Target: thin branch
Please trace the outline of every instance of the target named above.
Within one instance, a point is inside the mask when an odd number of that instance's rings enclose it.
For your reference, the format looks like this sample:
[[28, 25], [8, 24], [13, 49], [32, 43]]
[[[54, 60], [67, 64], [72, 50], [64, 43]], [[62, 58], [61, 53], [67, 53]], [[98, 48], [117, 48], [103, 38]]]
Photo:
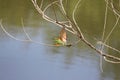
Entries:
[[96, 43], [101, 44], [117, 52], [120, 53], [120, 50], [116, 49], [117, 48], [111, 47], [111, 46], [104, 43], [100, 41]]
[[116, 60], [120, 61], [120, 58], [118, 57], [113, 56], [105, 53], [104, 52], [100, 52], [102, 51], [95, 48], [97, 47], [95, 47], [89, 42], [85, 39], [81, 38], [80, 38], [83, 42], [91, 48], [104, 57], [110, 58]]
[[[36, 41], [35, 41], [30, 38], [30, 34], [29, 36], [28, 34], [24, 28], [24, 25], [22, 21], [22, 25], [24, 32], [28, 39], [26, 40], [19, 39], [15, 37], [6, 31], [7, 30], [3, 27], [2, 22], [2, 20], [0, 20], [0, 25], [2, 29], [5, 33], [6, 35], [13, 39], [17, 41], [26, 42], [30, 42], [42, 45], [47, 46], [53, 46], [54, 47], [55, 46], [56, 48], [56, 45], [49, 44]], [[62, 46], [62, 45], [61, 44], [61, 46]]]
[[[102, 35], [102, 40], [100, 41], [104, 41], [105, 34], [106, 28], [107, 19], [108, 9], [108, 0], [106, 0], [106, 6], [105, 11], [104, 24]], [[103, 59], [101, 55], [100, 57], [100, 66], [102, 73], [103, 71], [103, 64], [102, 66]], [[103, 51], [104, 45], [101, 44], [100, 50], [101, 50], [102, 53]]]
[[119, 21], [120, 17], [118, 17], [116, 21], [116, 22], [108, 35], [105, 40], [104, 43], [106, 43], [106, 42], [111, 35], [114, 30], [116, 27]]
[[[65, 18], [68, 20], [69, 24], [70, 27], [75, 34], [77, 34], [77, 31], [75, 30], [73, 25], [76, 25], [72, 23], [75, 23], [68, 17], [67, 12], [66, 12], [64, 7], [63, 4], [63, 0], [60, 0], [60, 5], [58, 5], [60, 9], [60, 10]], [[69, 6], [67, 5], [66, 5], [67, 7]], [[66, 3], [68, 2], [67, 0]]]
[[120, 14], [118, 12], [120, 11], [118, 11], [114, 8], [113, 1], [114, 0], [110, 0], [113, 2], [110, 3], [113, 11], [116, 15], [120, 17]]
[[66, 16], [66, 12], [65, 9], [63, 5], [63, 0], [60, 0], [61, 9]]
[[2, 24], [2, 20], [0, 20], [0, 25], [2, 29], [5, 33], [6, 34], [11, 38], [18, 41], [23, 41], [27, 42], [28, 41], [29, 43], [29, 40], [25, 40], [19, 39], [13, 36], [5, 30], [5, 29]]
[[75, 13], [79, 4], [81, 1], [82, 0], [79, 0], [76, 5], [73, 11], [73, 12], [72, 16], [73, 20], [74, 23], [76, 28], [79, 35], [79, 36], [84, 37], [77, 23], [75, 19]]
[[44, 12], [50, 7], [59, 1], [55, 1], [51, 3], [44, 8], [43, 12]]
[[21, 19], [21, 23], [22, 23], [23, 30], [28, 39], [28, 40], [32, 41], [32, 40], [29, 35], [24, 28], [23, 19]]
[[43, 2], [43, 0], [42, 0], [40, 6], [40, 8], [42, 8]]
[[108, 0], [106, 0], [106, 4], [105, 15], [104, 22], [104, 26], [102, 36], [102, 42], [104, 39], [105, 33], [107, 20], [108, 7]]
[[108, 63], [120, 64], [120, 61], [113, 61], [109, 59], [106, 58], [108, 57], [104, 57], [105, 61], [110, 62]]
[[[52, 7], [54, 14], [56, 22], [58, 22], [57, 16], [54, 5]], [[51, 2], [53, 1], [51, 0], [50, 0]]]

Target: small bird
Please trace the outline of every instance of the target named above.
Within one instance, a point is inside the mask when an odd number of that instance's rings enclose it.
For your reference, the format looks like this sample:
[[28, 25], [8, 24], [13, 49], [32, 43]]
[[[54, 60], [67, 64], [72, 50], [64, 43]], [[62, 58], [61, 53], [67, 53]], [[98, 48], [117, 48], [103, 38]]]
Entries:
[[56, 39], [55, 40], [55, 45], [58, 46], [62, 45], [66, 45], [67, 41], [66, 32], [65, 27], [63, 27], [60, 32], [59, 35], [60, 36]]

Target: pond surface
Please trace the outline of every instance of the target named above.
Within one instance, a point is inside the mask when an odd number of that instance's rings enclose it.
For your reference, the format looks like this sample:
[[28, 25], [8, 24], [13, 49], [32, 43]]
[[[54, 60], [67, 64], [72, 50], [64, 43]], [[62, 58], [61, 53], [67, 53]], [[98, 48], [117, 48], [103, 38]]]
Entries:
[[[42, 19], [41, 17], [34, 8], [30, 0], [0, 0], [0, 17], [2, 20], [4, 28], [12, 35], [18, 39], [25, 40], [27, 39], [26, 35], [23, 30], [21, 22], [21, 17], [23, 20], [24, 26], [26, 31], [29, 35], [33, 41], [39, 42], [40, 43], [28, 42], [24, 42], [16, 40], [11, 38], [7, 35], [4, 32], [0, 26], [0, 80], [120, 80], [120, 64], [113, 64], [103, 61], [102, 67], [103, 71], [101, 70], [100, 63], [100, 55], [90, 48], [83, 43], [81, 42], [74, 46], [70, 47], [60, 47], [48, 46], [54, 44], [53, 41], [59, 34], [59, 31], [62, 29], [57, 26]], [[104, 21], [105, 4], [104, 0], [96, 1], [98, 0], [93, 0], [92, 2], [89, 0], [85, 0], [80, 4], [83, 4], [79, 8], [76, 15], [77, 16], [76, 18], [78, 22], [81, 27], [80, 27], [87, 40], [89, 41], [95, 46], [99, 48], [99, 45], [96, 43], [101, 39]], [[118, 50], [120, 50], [120, 27], [119, 24], [113, 32], [108, 41], [108, 43]], [[115, 22], [115, 18], [112, 12], [109, 12], [109, 18], [107, 21], [107, 26], [106, 35], [109, 33]], [[73, 42], [77, 40], [77, 38], [73, 35], [71, 33], [67, 32], [68, 36], [68, 42]], [[72, 6], [72, 0], [70, 0], [69, 5], [68, 5], [70, 9], [68, 16], [72, 15], [71, 14], [72, 8], [73, 6], [70, 7], [71, 4]], [[117, 53], [105, 47], [105, 51], [112, 54]], [[115, 56], [120, 56], [118, 52]], [[49, 12], [48, 12], [47, 14], [54, 14]], [[45, 0], [46, 4], [49, 1]], [[49, 45], [44, 45], [47, 44]]]

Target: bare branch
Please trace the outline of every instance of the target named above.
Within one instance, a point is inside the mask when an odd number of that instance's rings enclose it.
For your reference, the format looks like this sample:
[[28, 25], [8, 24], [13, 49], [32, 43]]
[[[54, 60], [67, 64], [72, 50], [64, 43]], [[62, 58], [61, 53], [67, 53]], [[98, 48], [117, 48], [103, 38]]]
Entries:
[[101, 56], [109, 58], [120, 61], [120, 58], [118, 57], [113, 56], [103, 52], [100, 52], [102, 51], [95, 48], [97, 47], [95, 47], [89, 42], [85, 39], [81, 38], [82, 41], [91, 48], [101, 55]]
[[104, 26], [102, 36], [102, 42], [104, 39], [105, 33], [107, 20], [108, 8], [108, 0], [106, 0], [106, 6], [105, 13], [104, 22]]
[[100, 41], [96, 43], [101, 44], [117, 52], [120, 53], [120, 50], [119, 50], [108, 45]]
[[42, 8], [43, 2], [43, 0], [42, 0], [40, 6], [40, 8]]
[[[43, 19], [47, 20], [47, 21], [55, 24], [59, 26], [60, 27], [64, 27], [62, 26], [67, 27], [69, 27], [63, 24], [59, 23], [60, 22], [53, 19], [46, 15], [45, 14], [37, 4], [37, 2], [36, 4], [34, 0], [31, 0], [34, 6], [39, 13], [40, 14], [42, 15]], [[71, 30], [67, 28], [65, 28], [66, 30], [74, 34], [77, 34], [75, 33]]]
[[13, 36], [5, 30], [5, 29], [2, 24], [2, 20], [0, 20], [0, 25], [2, 29], [5, 33], [6, 34], [11, 38], [16, 40], [19, 41], [25, 41], [25, 42], [30, 40], [25, 40], [19, 39]]
[[6, 35], [13, 39], [17, 41], [25, 42], [29, 42], [38, 44], [46, 46], [53, 46], [53, 47], [57, 45], [48, 44], [37, 41], [35, 41], [31, 39], [29, 34], [28, 34], [24, 28], [24, 25], [22, 21], [22, 25], [24, 32], [28, 39], [27, 40], [19, 39], [15, 37], [8, 32], [6, 30], [3, 26], [2, 24], [2, 20], [0, 20], [0, 25], [2, 29], [5, 33]]
[[119, 21], [120, 17], [118, 17], [116, 21], [116, 22], [108, 35], [105, 40], [104, 43], [106, 43], [106, 42], [111, 35], [114, 30], [116, 27]]
[[54, 4], [58, 2], [59, 1], [55, 1], [51, 3], [44, 8], [43, 12], [44, 14], [46, 10]]
[[120, 17], [120, 14], [118, 12], [120, 11], [118, 11], [114, 8], [113, 1], [113, 0], [112, 1], [111, 3], [110, 3], [113, 11], [116, 15]]
[[60, 0], [61, 9], [66, 16], [66, 12], [65, 9], [63, 5], [63, 0]]
[[23, 19], [21, 19], [21, 23], [22, 23], [23, 30], [28, 39], [28, 40], [32, 41], [32, 40], [28, 34], [25, 30], [24, 28]]
[[104, 57], [104, 60], [110, 63], [119, 64], [120, 64], [120, 61], [113, 61], [109, 59], [106, 58], [108, 57]]
[[79, 4], [81, 1], [82, 0], [79, 0], [76, 5], [73, 11], [72, 18], [73, 18], [74, 26], [75, 26], [80, 37], [84, 38], [84, 37], [77, 23], [75, 19], [75, 13]]

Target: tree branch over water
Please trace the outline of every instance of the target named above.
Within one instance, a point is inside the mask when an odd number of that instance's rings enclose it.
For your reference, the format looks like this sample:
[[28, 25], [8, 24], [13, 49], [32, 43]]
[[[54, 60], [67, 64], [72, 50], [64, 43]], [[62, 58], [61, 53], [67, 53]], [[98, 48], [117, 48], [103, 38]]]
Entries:
[[[74, 8], [72, 17], [73, 19], [74, 20], [69, 20], [71, 19], [67, 18], [68, 22], [70, 22], [71, 25], [72, 23], [72, 27], [71, 28], [75, 30], [76, 31], [72, 31], [66, 28], [70, 27], [69, 25], [65, 25], [61, 23], [61, 25], [59, 21], [56, 21], [47, 16], [45, 13], [45, 10], [50, 7], [49, 5], [52, 5], [58, 1], [55, 1], [51, 3], [45, 8], [46, 9], [42, 11], [42, 9], [40, 8], [35, 0], [31, 0], [35, 8], [39, 13], [41, 16], [42, 14], [43, 19], [44, 19], [61, 27], [64, 27], [65, 26], [67, 31], [68, 31], [75, 35], [88, 46], [92, 49], [94, 50], [99, 54], [105, 58], [105, 59], [109, 58], [119, 61], [117, 62], [116, 63], [120, 63], [120, 58], [110, 55], [106, 53], [104, 53], [100, 50], [99, 50], [88, 41], [87, 41], [81, 31], [79, 26], [78, 26], [76, 21], [75, 18], [75, 13], [79, 4], [80, 4], [81, 0], [78, 0], [78, 1]], [[59, 0], [60, 6], [60, 8], [63, 12], [65, 14], [63, 15], [67, 17], [65, 9], [63, 5], [63, 0]], [[112, 62], [108, 60], [106, 61]], [[41, 5], [43, 5], [42, 2]], [[114, 64], [115, 62], [113, 60]], [[66, 27], [67, 26], [69, 27]]]
[[[60, 0], [54, 1], [50, 3], [43, 9], [43, 6], [44, 0], [42, 0], [40, 6], [38, 4], [36, 0], [31, 0], [35, 8], [42, 17], [43, 19], [56, 25], [57, 25], [62, 28], [65, 27], [66, 30], [74, 35], [78, 37], [79, 41], [81, 41], [91, 48], [92, 50], [96, 51], [99, 55], [103, 57], [105, 61], [112, 63], [120, 63], [120, 58], [109, 54], [108, 53], [104, 53], [103, 51], [98, 49], [86, 39], [81, 30], [81, 29], [79, 28], [83, 26], [78, 26], [77, 22], [75, 18], [75, 13], [77, 10], [77, 9], [81, 2], [81, 0], [78, 0], [77, 4], [74, 6], [74, 9], [72, 15], [72, 19], [70, 19], [67, 15], [66, 11], [63, 4], [63, 0]], [[66, 20], [67, 21], [62, 21], [56, 20], [50, 17], [46, 14], [45, 13], [49, 7], [50, 9], [50, 7], [54, 5], [57, 5], [62, 12]], [[4, 32], [10, 37], [16, 40], [21, 41], [27, 41], [40, 44], [40, 42], [33, 41], [27, 33], [24, 28], [23, 21], [22, 23], [23, 29], [26, 36], [27, 36], [28, 40], [21, 40], [14, 37], [8, 33], [5, 29], [2, 24], [2, 21], [0, 21], [0, 25]], [[99, 43], [99, 45], [105, 46], [107, 47], [105, 43], [104, 42], [100, 42], [102, 43]], [[118, 20], [117, 18], [116, 24], [118, 23], [119, 19], [120, 16], [118, 14]], [[120, 51], [114, 48], [113, 49], [114, 50], [116, 50], [118, 52], [120, 52]], [[112, 32], [110, 32], [110, 35], [113, 31], [111, 29]], [[45, 44], [47, 45], [45, 46], [51, 46], [49, 45]], [[114, 8], [112, 5], [112, 9]], [[114, 9], [113, 12], [115, 13]], [[65, 23], [67, 22], [68, 24]], [[72, 47], [72, 44], [71, 45]], [[112, 49], [111, 47], [110, 48]]]

